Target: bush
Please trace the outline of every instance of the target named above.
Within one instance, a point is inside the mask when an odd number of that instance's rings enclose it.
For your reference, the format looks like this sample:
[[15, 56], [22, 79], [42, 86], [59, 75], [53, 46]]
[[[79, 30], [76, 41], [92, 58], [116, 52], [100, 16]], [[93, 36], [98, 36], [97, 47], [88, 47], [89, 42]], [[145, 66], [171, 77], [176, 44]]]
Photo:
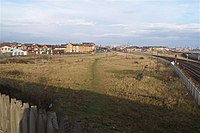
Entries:
[[13, 70], [5, 72], [10, 75], [18, 75], [16, 76], [20, 75], [23, 75], [24, 73], [24, 72], [17, 70]]

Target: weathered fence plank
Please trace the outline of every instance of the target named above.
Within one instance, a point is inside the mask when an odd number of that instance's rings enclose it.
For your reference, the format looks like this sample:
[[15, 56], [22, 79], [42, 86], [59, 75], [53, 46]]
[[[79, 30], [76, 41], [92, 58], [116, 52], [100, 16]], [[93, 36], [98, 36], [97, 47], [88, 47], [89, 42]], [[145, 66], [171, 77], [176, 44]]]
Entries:
[[48, 112], [47, 115], [47, 133], [57, 133], [59, 129], [57, 119], [56, 113], [54, 112]]
[[[0, 130], [3, 131], [3, 106], [0, 106]], [[2, 97], [4, 96], [0, 95], [0, 105], [3, 105], [3, 98]]]
[[46, 133], [46, 131], [47, 125], [46, 127], [47, 123], [46, 112], [47, 111], [40, 109], [39, 110], [37, 121], [37, 133]]
[[5, 123], [5, 131], [8, 133], [12, 132], [10, 130], [10, 100], [9, 96], [5, 96], [4, 98], [5, 106], [6, 104], [5, 109], [6, 120], [4, 121]]
[[28, 133], [29, 131], [29, 124], [28, 126], [29, 122], [29, 104], [28, 103], [24, 103], [23, 106], [23, 111], [24, 109], [23, 116], [23, 117], [20, 124], [21, 124], [21, 133]]
[[60, 128], [59, 133], [71, 133], [71, 128], [69, 122], [68, 116], [67, 115], [65, 116], [64, 117], [61, 121], [60, 124]]
[[17, 129], [16, 124], [16, 99], [11, 99], [11, 103], [10, 112], [10, 123], [11, 121], [10, 126], [11, 130], [10, 128], [11, 133], [15, 133]]
[[76, 122], [74, 128], [75, 126], [74, 133], [84, 133], [84, 130], [82, 122], [80, 120]]
[[35, 106], [31, 106], [30, 110], [30, 114], [29, 123], [30, 124], [29, 129], [29, 133], [36, 133], [36, 127], [37, 113], [37, 107]]

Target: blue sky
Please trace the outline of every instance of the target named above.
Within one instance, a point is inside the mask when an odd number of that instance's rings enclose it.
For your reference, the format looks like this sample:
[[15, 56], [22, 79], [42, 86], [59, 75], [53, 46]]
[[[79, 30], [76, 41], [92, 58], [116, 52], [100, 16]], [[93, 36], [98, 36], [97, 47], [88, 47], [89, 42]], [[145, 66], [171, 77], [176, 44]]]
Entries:
[[0, 41], [6, 41], [29, 42], [56, 44], [69, 42], [94, 42], [103, 45], [131, 44], [140, 45], [164, 45], [172, 47], [200, 47], [200, 0], [0, 0]]

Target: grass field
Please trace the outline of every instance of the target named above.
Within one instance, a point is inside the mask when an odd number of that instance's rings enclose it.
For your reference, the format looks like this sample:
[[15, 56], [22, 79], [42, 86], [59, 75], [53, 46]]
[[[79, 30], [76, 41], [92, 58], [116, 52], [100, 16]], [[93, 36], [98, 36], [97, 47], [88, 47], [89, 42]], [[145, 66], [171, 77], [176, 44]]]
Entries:
[[[71, 123], [79, 119], [83, 121], [87, 130], [94, 125], [98, 127], [99, 131], [103, 133], [112, 132], [110, 133], [126, 131], [127, 133], [138, 132], [165, 132], [169, 133], [180, 132], [200, 132], [200, 109], [194, 101], [192, 96], [188, 93], [186, 88], [183, 83], [173, 71], [168, 64], [164, 64], [148, 57], [137, 55], [133, 55], [129, 54], [127, 58], [124, 53], [106, 53], [91, 55], [72, 55], [56, 56], [34, 59], [27, 63], [16, 63], [12, 62], [7, 64], [0, 64], [0, 87], [4, 89], [5, 92], [13, 96], [38, 105], [44, 107], [49, 103], [53, 103], [54, 109], [57, 113], [59, 118], [66, 114], [69, 116]], [[143, 72], [143, 78], [140, 80], [135, 80], [137, 75]]]

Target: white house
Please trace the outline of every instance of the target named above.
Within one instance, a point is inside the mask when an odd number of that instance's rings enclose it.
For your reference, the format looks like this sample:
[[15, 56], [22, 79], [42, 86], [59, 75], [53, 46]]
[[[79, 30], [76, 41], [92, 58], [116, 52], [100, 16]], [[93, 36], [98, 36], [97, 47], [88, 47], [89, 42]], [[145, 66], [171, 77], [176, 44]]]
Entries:
[[11, 50], [12, 48], [8, 46], [4, 46], [0, 48], [1, 52], [4, 53], [11, 53], [12, 51]]
[[22, 56], [27, 55], [27, 51], [25, 51], [18, 49], [13, 48], [12, 50], [11, 48], [12, 54], [12, 56]]

